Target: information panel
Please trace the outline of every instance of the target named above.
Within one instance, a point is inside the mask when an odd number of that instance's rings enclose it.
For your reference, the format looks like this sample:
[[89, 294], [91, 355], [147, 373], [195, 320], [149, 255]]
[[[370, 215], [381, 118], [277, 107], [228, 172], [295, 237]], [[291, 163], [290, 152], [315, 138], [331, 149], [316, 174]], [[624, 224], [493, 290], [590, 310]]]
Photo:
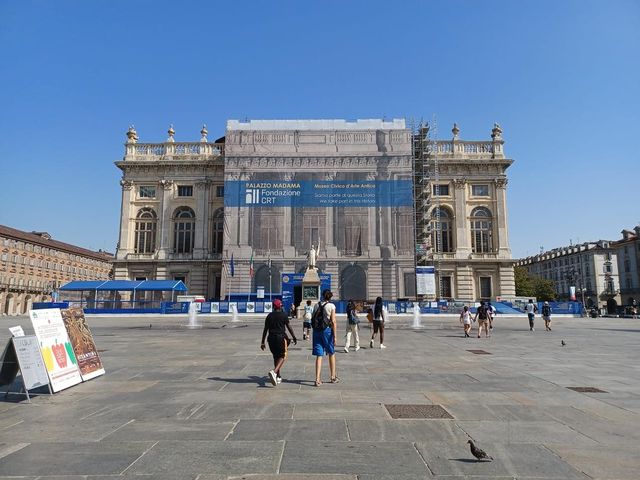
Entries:
[[82, 382], [75, 355], [66, 330], [60, 309], [43, 309], [29, 311], [31, 320], [53, 391], [57, 392]]
[[26, 336], [14, 337], [12, 340], [23, 381], [26, 390], [48, 385], [49, 381], [46, 368], [39, 347], [37, 336]]
[[387, 180], [353, 181], [338, 180], [332, 181], [319, 181], [305, 180], [288, 182], [275, 180], [271, 181], [234, 181], [225, 181], [224, 189], [225, 193], [224, 202], [226, 207], [390, 207], [413, 206], [412, 185], [411, 180]]
[[417, 295], [436, 295], [435, 280], [435, 267], [431, 266], [425, 267], [416, 267]]
[[76, 357], [82, 378], [85, 381], [104, 374], [105, 372], [100, 358], [91, 332], [86, 322], [83, 310], [77, 307], [66, 309], [60, 311]]

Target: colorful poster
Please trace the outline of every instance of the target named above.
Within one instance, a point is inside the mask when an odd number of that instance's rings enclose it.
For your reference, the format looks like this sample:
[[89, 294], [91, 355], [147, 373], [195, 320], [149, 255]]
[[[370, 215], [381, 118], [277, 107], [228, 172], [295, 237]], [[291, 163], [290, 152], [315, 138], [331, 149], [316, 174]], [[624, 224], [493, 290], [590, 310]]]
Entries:
[[43, 309], [41, 310], [30, 310], [30, 316], [50, 381], [53, 392], [57, 392], [83, 382], [77, 365], [77, 361], [67, 333], [60, 309]]
[[92, 334], [86, 322], [83, 310], [80, 308], [70, 308], [61, 310], [62, 317], [72, 346], [75, 354], [83, 381], [91, 379], [104, 374], [105, 372], [96, 348]]

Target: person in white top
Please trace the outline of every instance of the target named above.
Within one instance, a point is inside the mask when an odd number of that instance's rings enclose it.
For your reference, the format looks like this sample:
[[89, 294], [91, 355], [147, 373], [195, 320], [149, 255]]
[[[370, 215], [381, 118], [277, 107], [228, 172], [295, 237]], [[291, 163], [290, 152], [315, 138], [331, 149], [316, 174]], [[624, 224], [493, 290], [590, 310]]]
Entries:
[[375, 336], [380, 332], [380, 348], [385, 349], [386, 347], [384, 343], [384, 325], [387, 320], [387, 311], [383, 304], [382, 297], [377, 297], [376, 300], [373, 311], [373, 331], [372, 336], [370, 342], [370, 348], [374, 347]]
[[527, 303], [525, 307], [525, 311], [527, 314], [529, 322], [530, 330], [530, 331], [534, 331], [534, 326], [535, 314], [538, 310], [537, 306], [534, 304], [532, 299], [529, 299], [529, 303]]
[[469, 310], [468, 306], [464, 306], [463, 310], [460, 315], [460, 323], [463, 324], [464, 332], [464, 334], [466, 338], [470, 337], [469, 333], [471, 329], [471, 324], [472, 322], [471, 317], [471, 313]]

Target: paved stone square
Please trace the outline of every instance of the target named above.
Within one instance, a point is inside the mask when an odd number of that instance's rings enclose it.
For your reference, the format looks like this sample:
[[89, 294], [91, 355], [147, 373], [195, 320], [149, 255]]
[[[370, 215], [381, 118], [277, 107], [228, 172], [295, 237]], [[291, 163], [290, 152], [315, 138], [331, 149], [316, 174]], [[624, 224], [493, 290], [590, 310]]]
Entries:
[[[361, 351], [337, 352], [339, 383], [314, 387], [314, 365], [308, 340], [291, 347], [281, 386], [273, 387], [265, 375], [272, 365], [271, 354], [260, 351], [261, 317], [244, 317], [233, 323], [229, 317], [203, 317], [201, 329], [186, 329], [186, 316], [87, 317], [106, 368], [106, 375], [50, 396], [37, 394], [30, 405], [18, 394], [0, 395], [0, 478], [87, 479], [133, 478], [221, 480], [236, 479], [371, 480], [464, 479], [639, 479], [640, 471], [640, 320], [555, 318], [550, 333], [538, 319], [536, 332], [530, 332], [524, 317], [497, 317], [492, 338], [464, 338], [457, 319], [450, 316], [423, 316], [424, 329], [410, 329], [411, 317], [392, 316], [386, 334], [387, 350], [368, 348], [369, 326], [361, 328]], [[3, 347], [9, 337], [8, 327], [21, 324], [29, 335], [33, 330], [27, 317], [1, 317], [0, 342]], [[494, 458], [494, 462], [477, 462], [468, 451], [469, 437]], [[423, 409], [420, 405], [440, 405], [452, 418], [424, 418], [439, 409]], [[579, 393], [566, 387], [596, 387], [607, 393]], [[325, 360], [323, 378], [328, 381], [328, 366]], [[475, 354], [468, 350], [483, 350], [489, 354]], [[343, 333], [345, 316], [338, 318]], [[295, 331], [302, 338], [300, 324]]]

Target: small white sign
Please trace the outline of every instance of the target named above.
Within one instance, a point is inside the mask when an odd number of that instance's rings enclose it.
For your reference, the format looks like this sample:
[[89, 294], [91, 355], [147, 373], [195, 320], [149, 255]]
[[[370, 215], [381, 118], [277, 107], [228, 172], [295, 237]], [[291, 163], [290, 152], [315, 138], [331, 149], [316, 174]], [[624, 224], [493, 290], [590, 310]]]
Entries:
[[20, 337], [24, 336], [24, 332], [22, 327], [20, 326], [16, 326], [14, 327], [9, 327], [9, 329], [13, 337]]
[[24, 385], [27, 390], [33, 389], [42, 386], [48, 385], [49, 379], [36, 336], [24, 336], [14, 337], [12, 341], [15, 349], [23, 380]]
[[249, 313], [254, 313], [255, 311], [255, 306], [254, 302], [247, 302], [246, 312]]

